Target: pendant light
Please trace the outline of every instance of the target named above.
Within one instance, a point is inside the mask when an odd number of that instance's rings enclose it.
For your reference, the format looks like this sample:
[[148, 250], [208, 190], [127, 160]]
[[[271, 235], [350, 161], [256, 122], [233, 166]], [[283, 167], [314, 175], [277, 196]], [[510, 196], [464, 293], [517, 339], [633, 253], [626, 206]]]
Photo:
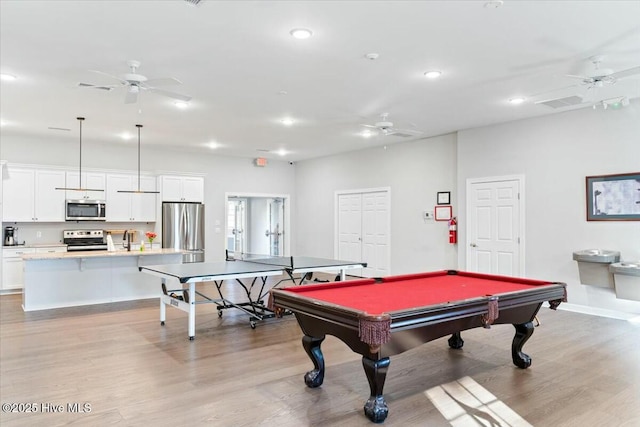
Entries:
[[147, 191], [141, 190], [140, 185], [140, 135], [141, 129], [144, 125], [138, 124], [134, 125], [138, 128], [138, 183], [137, 190], [118, 190], [117, 193], [124, 193], [147, 194], [159, 194], [159, 191]]
[[91, 189], [82, 187], [82, 122], [86, 119], [83, 117], [76, 117], [79, 122], [79, 179], [78, 184], [80, 185], [76, 188], [68, 187], [59, 187], [55, 188], [56, 190], [79, 191], [89, 191], [104, 192], [104, 189]]

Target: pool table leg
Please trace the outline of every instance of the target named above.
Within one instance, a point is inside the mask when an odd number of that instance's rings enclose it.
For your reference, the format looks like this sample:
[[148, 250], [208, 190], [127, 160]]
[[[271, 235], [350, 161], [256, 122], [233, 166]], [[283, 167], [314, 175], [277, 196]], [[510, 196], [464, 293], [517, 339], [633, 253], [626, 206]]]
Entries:
[[457, 332], [452, 334], [448, 341], [450, 348], [455, 349], [460, 349], [463, 347], [464, 341], [461, 337], [461, 332]]
[[362, 361], [369, 384], [370, 388], [370, 397], [365, 404], [364, 409], [365, 415], [372, 421], [376, 423], [382, 423], [386, 418], [388, 414], [388, 408], [385, 400], [383, 396], [383, 389], [390, 361], [389, 357], [378, 360], [374, 360], [363, 357]]
[[321, 343], [324, 341], [325, 337], [318, 338], [305, 335], [302, 340], [303, 347], [314, 364], [315, 369], [306, 373], [304, 377], [305, 383], [308, 387], [313, 388], [319, 387], [323, 382], [325, 370], [324, 358], [321, 349]]
[[530, 338], [534, 330], [533, 322], [528, 322], [521, 324], [514, 324], [516, 331], [512, 344], [512, 359], [514, 364], [518, 367], [524, 369], [528, 368], [531, 364], [531, 358], [526, 354], [522, 352], [522, 348], [526, 341]]

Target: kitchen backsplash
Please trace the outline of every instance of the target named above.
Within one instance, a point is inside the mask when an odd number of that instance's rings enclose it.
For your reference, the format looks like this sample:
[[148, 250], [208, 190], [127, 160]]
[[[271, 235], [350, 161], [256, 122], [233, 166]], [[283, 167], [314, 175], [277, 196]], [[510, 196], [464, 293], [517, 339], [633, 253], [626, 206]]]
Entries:
[[[135, 230], [138, 232], [136, 244], [142, 239], [147, 240], [143, 233], [150, 231], [157, 232], [156, 227], [156, 223], [133, 223], [129, 222], [123, 223], [111, 222], [83, 221], [81, 222], [49, 223], [2, 223], [2, 229], [7, 226], [11, 226], [17, 228], [16, 239], [20, 245], [24, 242], [28, 245], [62, 243], [63, 236], [63, 230], [90, 230], [94, 229], [103, 230]], [[112, 236], [115, 241], [122, 238], [122, 234]], [[156, 240], [154, 243], [160, 241]]]

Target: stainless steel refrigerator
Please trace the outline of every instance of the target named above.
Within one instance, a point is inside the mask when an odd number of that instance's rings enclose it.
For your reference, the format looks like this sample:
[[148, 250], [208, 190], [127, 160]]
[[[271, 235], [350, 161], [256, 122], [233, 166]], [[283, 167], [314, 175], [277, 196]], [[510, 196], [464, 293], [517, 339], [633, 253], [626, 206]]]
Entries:
[[202, 203], [183, 203], [163, 202], [162, 209], [162, 247], [189, 251], [183, 255], [183, 263], [204, 262], [205, 223], [204, 206]]

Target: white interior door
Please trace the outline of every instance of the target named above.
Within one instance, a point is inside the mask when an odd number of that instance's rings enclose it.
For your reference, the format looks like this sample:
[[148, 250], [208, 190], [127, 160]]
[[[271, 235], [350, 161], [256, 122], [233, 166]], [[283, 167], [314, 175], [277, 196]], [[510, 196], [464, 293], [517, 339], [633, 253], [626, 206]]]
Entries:
[[284, 221], [284, 199], [280, 198], [274, 198], [268, 200], [269, 224], [269, 229], [267, 229], [265, 233], [269, 238], [270, 256], [282, 256], [284, 253], [284, 242], [283, 235], [284, 231], [283, 227]]
[[231, 252], [244, 253], [246, 250], [246, 235], [245, 231], [246, 227], [246, 209], [247, 200], [242, 198], [228, 199], [227, 238], [227, 249]]
[[390, 198], [389, 191], [385, 189], [337, 194], [336, 203], [337, 213], [336, 258], [343, 260], [366, 262], [368, 266], [364, 269], [351, 270], [347, 273], [354, 276], [371, 277], [380, 277], [389, 275], [390, 241], [389, 233], [390, 221]]
[[513, 276], [524, 276], [524, 258], [523, 254], [524, 242], [524, 220], [522, 203], [523, 199], [524, 178], [519, 176], [467, 180], [467, 237], [466, 248], [467, 270], [475, 272]]
[[384, 191], [364, 193], [362, 193], [362, 260], [368, 263], [368, 265], [361, 274], [366, 277], [381, 277], [389, 275], [388, 255], [389, 253], [389, 202], [388, 193]]
[[[338, 196], [338, 253], [337, 258], [341, 260], [347, 260], [360, 262], [362, 259], [362, 194], [344, 194]], [[350, 273], [356, 275], [360, 275], [352, 269]]]

